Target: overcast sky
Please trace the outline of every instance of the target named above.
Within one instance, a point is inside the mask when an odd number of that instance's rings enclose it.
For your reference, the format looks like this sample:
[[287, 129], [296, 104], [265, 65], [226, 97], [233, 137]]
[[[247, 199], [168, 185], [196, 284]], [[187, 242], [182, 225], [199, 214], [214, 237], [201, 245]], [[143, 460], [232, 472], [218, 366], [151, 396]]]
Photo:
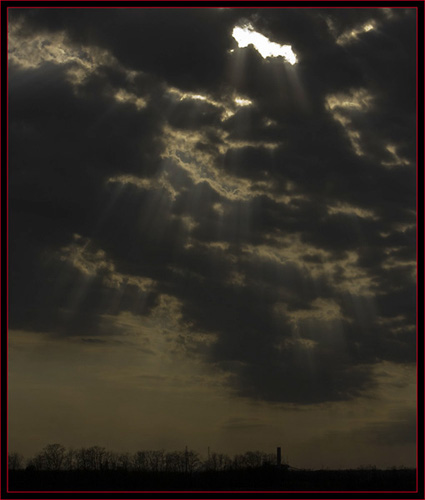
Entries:
[[284, 458], [296, 467], [414, 466], [416, 454], [416, 327], [416, 9], [124, 9], [13, 9], [9, 9], [9, 277], [10, 449], [29, 455], [51, 442], [75, 447], [97, 445], [120, 451], [193, 448], [206, 456], [207, 448], [231, 454], [256, 449], [269, 452], [282, 445]]

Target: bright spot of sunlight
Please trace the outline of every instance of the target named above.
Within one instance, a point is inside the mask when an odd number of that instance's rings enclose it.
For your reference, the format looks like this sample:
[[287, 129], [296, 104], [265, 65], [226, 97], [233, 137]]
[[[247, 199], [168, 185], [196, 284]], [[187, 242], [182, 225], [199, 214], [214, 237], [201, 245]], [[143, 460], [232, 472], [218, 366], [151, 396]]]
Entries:
[[265, 36], [255, 31], [252, 26], [249, 24], [243, 27], [235, 27], [233, 30], [232, 35], [237, 42], [239, 47], [242, 48], [252, 44], [257, 51], [258, 51], [263, 58], [272, 57], [284, 57], [292, 66], [296, 63], [297, 59], [290, 45], [279, 45], [278, 43], [272, 42]]
[[236, 98], [235, 96], [234, 101], [237, 106], [247, 106], [252, 105], [252, 101], [248, 99], [237, 97]]

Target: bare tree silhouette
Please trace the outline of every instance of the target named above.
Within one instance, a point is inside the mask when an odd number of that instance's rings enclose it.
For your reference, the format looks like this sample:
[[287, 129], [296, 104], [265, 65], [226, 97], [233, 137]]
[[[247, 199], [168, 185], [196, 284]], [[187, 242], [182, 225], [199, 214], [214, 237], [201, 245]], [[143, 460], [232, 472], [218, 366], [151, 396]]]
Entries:
[[23, 468], [24, 464], [24, 458], [21, 454], [14, 452], [12, 452], [8, 454], [8, 469], [11, 470], [18, 470]]
[[56, 443], [54, 444], [49, 444], [43, 448], [41, 452], [37, 455], [35, 457], [32, 462], [36, 469], [41, 470], [45, 470], [56, 471], [61, 469], [65, 461], [66, 448], [60, 444]]

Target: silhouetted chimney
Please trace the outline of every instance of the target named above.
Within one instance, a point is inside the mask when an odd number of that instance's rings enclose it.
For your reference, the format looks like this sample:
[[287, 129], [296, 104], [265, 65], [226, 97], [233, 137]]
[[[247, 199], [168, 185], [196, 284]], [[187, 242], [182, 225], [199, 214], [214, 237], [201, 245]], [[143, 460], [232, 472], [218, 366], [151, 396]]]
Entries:
[[277, 447], [277, 466], [280, 466], [281, 464], [281, 447]]

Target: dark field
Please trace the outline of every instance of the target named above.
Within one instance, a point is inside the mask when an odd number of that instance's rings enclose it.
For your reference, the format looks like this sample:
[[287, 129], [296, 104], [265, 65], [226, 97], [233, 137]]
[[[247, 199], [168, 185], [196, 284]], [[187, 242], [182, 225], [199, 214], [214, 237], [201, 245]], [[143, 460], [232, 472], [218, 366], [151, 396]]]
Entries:
[[9, 472], [9, 491], [40, 490], [73, 491], [91, 490], [96, 491], [131, 491], [202, 490], [220, 491], [225, 490], [264, 490], [287, 491], [295, 490], [318, 491], [414, 491], [416, 487], [416, 469], [373, 470], [280, 470], [274, 467], [260, 467], [255, 469], [219, 471], [202, 471], [190, 473], [171, 472], [111, 471], [53, 471], [13, 470]]

